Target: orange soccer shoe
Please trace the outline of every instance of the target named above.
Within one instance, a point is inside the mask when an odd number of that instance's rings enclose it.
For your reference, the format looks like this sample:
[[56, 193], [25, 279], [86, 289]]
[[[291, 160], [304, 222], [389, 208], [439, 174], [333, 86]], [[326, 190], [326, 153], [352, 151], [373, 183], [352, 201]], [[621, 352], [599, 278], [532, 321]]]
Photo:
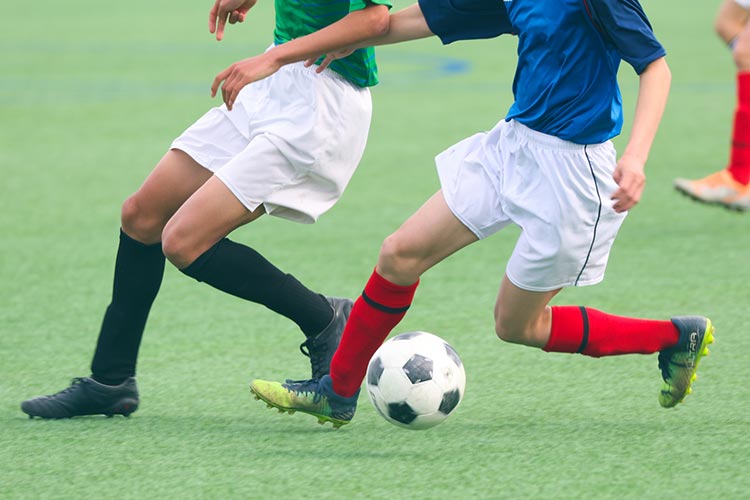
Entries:
[[725, 169], [698, 180], [691, 180], [679, 178], [674, 181], [675, 188], [684, 194], [700, 202], [718, 204], [733, 210], [744, 211], [750, 209], [750, 185], [744, 185], [736, 181], [726, 169]]

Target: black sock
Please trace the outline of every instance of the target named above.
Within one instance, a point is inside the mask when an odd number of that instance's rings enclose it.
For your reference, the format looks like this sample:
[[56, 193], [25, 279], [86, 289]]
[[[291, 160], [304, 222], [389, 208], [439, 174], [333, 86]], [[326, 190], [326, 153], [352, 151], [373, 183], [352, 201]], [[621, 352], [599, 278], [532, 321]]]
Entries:
[[93, 378], [99, 382], [111, 385], [117, 385], [129, 377], [134, 376], [138, 352], [149, 311], [162, 282], [165, 260], [160, 244], [146, 245], [134, 240], [121, 230], [114, 274], [112, 300], [105, 313], [91, 367]]
[[308, 289], [290, 274], [285, 274], [253, 249], [225, 238], [221, 240], [181, 271], [191, 277], [237, 297], [263, 305], [275, 312], [288, 318], [297, 324], [307, 337], [317, 335], [329, 324], [333, 316], [332, 308], [325, 297]]

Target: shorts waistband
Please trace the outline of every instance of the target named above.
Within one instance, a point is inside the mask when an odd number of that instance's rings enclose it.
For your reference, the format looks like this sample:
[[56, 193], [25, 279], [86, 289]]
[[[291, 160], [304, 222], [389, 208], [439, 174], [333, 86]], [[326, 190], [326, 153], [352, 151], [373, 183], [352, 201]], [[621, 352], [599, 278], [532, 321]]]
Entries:
[[523, 124], [511, 119], [508, 123], [515, 133], [538, 145], [551, 149], [566, 150], [583, 150], [584, 148], [593, 149], [607, 146], [611, 141], [607, 141], [602, 143], [588, 144], [579, 144], [551, 135], [534, 130]]

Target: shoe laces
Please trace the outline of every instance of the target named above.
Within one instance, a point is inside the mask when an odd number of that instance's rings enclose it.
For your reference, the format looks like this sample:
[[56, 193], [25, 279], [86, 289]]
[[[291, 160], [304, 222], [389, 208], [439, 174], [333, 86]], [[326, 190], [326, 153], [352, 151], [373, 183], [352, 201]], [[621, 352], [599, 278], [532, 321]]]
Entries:
[[313, 403], [318, 403], [323, 396], [319, 390], [319, 379], [295, 380], [287, 379], [282, 386], [288, 390], [300, 395], [305, 395], [313, 394]]
[[658, 358], [658, 366], [662, 374], [662, 378], [666, 381], [671, 375], [670, 366], [669, 368], [670, 363], [669, 356], [660, 354]]
[[325, 363], [325, 349], [316, 349], [315, 341], [316, 337], [310, 337], [303, 342], [300, 346], [300, 352], [307, 357], [310, 358], [312, 366], [316, 367]]
[[52, 397], [69, 393], [76, 390], [77, 386], [81, 384], [86, 384], [86, 377], [76, 377], [71, 380], [71, 385], [64, 389], [54, 394], [49, 395], [46, 397]]

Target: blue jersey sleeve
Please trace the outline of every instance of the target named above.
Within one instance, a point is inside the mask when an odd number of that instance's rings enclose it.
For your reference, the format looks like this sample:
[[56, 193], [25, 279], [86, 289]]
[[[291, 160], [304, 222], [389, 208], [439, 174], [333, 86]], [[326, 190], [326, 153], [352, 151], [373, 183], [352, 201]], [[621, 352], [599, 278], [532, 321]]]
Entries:
[[513, 33], [513, 28], [509, 18], [507, 10], [502, 0], [419, 0], [419, 4], [428, 26], [432, 32], [438, 36], [445, 45], [454, 41], [474, 39], [491, 38], [507, 33]]
[[666, 51], [656, 38], [654, 34], [650, 23], [638, 0], [583, 0], [591, 19], [606, 40], [614, 46], [624, 61], [628, 62], [638, 74], [642, 73], [651, 62], [666, 55]]

